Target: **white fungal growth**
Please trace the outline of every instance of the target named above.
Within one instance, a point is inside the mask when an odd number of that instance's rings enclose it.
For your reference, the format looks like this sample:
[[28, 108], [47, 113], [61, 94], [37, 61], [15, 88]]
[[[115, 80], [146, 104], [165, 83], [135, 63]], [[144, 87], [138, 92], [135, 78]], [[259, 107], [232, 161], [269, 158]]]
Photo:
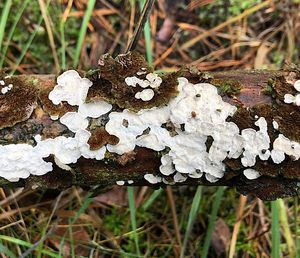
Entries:
[[26, 144], [11, 144], [4, 146], [0, 146], [0, 176], [8, 180], [13, 182], [17, 181], [21, 178], [26, 178], [32, 175], [41, 175], [45, 174], [50, 171], [52, 171], [52, 162], [44, 162], [42, 153], [37, 149], [30, 145]]
[[248, 179], [251, 180], [258, 179], [256, 178], [260, 177], [260, 173], [257, 171], [253, 169], [245, 169], [243, 172], [244, 176]]
[[2, 86], [6, 85], [5, 84], [4, 80], [0, 80], [0, 85]]
[[125, 181], [119, 180], [121, 181], [116, 181], [116, 184], [120, 186], [123, 186], [125, 183]]
[[85, 78], [81, 78], [77, 71], [73, 70], [69, 70], [58, 76], [57, 80], [57, 84], [54, 88], [49, 95], [49, 99], [56, 105], [60, 104], [63, 101], [67, 101], [71, 105], [78, 105], [83, 104], [86, 98], [89, 89], [92, 85], [92, 83], [89, 79]]
[[300, 92], [300, 80], [297, 80], [294, 84], [294, 88], [299, 92]]
[[[5, 94], [11, 90], [12, 90], [13, 86], [13, 84], [9, 84], [8, 86], [2, 88], [1, 91], [2, 94]], [[3, 80], [1, 81], [0, 82], [4, 82], [2, 83], [0, 83], [1, 85], [5, 85], [4, 81]]]
[[133, 77], [129, 77], [125, 78], [125, 83], [129, 86], [136, 87], [136, 85], [138, 85], [143, 88], [147, 88], [150, 84], [149, 81], [140, 79], [138, 77], [134, 76]]
[[175, 183], [181, 183], [185, 181], [186, 181], [187, 177], [188, 176], [185, 176], [182, 174], [178, 172], [174, 175], [174, 177], [173, 178]]
[[135, 95], [135, 98], [140, 99], [144, 101], [148, 101], [152, 99], [154, 96], [154, 91], [151, 89], [144, 89], [143, 91], [139, 92], [138, 91]]
[[150, 73], [146, 75], [146, 79], [148, 80], [150, 84], [149, 86], [152, 88], [157, 88], [161, 85], [162, 81], [162, 78], [158, 76], [159, 75], [152, 73]]
[[[146, 75], [146, 80], [140, 79], [137, 77], [136, 76], [128, 77], [125, 78], [125, 82], [128, 86], [135, 87], [138, 85], [143, 88], [151, 87], [152, 88], [157, 88], [161, 85], [162, 81], [162, 78], [158, 76], [159, 75], [152, 73], [150, 73]], [[137, 75], [141, 75], [145, 73], [146, 72], [138, 72]]]
[[76, 132], [80, 130], [85, 129], [87, 128], [89, 123], [85, 116], [81, 115], [80, 113], [74, 112], [67, 112], [67, 113], [63, 115], [60, 119], [60, 122], [68, 127], [68, 129], [72, 131], [72, 132]]
[[161, 157], [161, 164], [160, 169], [159, 167], [161, 173], [166, 176], [168, 176], [174, 173], [175, 171], [174, 167], [173, 166], [172, 159], [170, 155], [166, 154]]
[[112, 109], [112, 105], [102, 100], [101, 100], [93, 102], [85, 103], [84, 103], [80, 105], [79, 106], [78, 112], [84, 117], [98, 118], [99, 117], [107, 113]]
[[[296, 94], [295, 96], [291, 94], [285, 94], [284, 97], [284, 102], [288, 104], [292, 104], [292, 103], [298, 106], [300, 106], [300, 93]], [[294, 88], [299, 92], [300, 92], [300, 80], [297, 80], [294, 84]]]
[[261, 160], [267, 160], [270, 156], [270, 151], [268, 150], [270, 146], [270, 140], [269, 136], [267, 132], [267, 123], [265, 119], [266, 118], [261, 117], [258, 121], [255, 122], [255, 126], [256, 125], [260, 128], [259, 132], [253, 129], [246, 129], [242, 130], [242, 136], [244, 140], [244, 144], [243, 148], [244, 148], [243, 156], [241, 160], [243, 166], [248, 167], [254, 166], [256, 162], [256, 158], [258, 155]]
[[279, 129], [279, 124], [274, 120], [273, 119], [272, 124], [274, 129], [277, 130]]
[[[186, 177], [199, 178], [205, 173], [207, 180], [214, 182], [223, 176], [225, 172], [225, 166], [223, 162], [226, 158], [231, 158], [235, 159], [241, 157], [242, 164], [246, 167], [251, 167], [255, 165], [257, 157], [262, 160], [267, 160], [271, 156], [270, 145], [270, 140], [267, 130], [267, 122], [265, 118], [259, 116], [255, 124], [259, 129], [257, 130], [250, 128], [240, 131], [236, 124], [225, 120], [236, 112], [236, 107], [224, 102], [218, 94], [216, 87], [210, 84], [205, 83], [201, 83], [194, 85], [190, 83], [184, 78], [178, 78], [179, 83], [178, 87], [179, 95], [175, 98], [171, 100], [168, 106], [160, 108], [146, 109], [136, 113], [125, 110], [121, 113], [117, 112], [110, 113], [106, 129], [110, 134], [117, 136], [120, 140], [117, 145], [108, 145], [107, 147], [110, 152], [114, 152], [121, 155], [127, 152], [134, 150], [135, 146], [139, 146], [149, 148], [158, 151], [162, 150], [167, 147], [170, 149], [169, 153], [162, 156], [160, 169], [161, 175], [168, 176], [176, 172], [181, 174]], [[171, 136], [168, 130], [161, 125], [169, 121], [175, 126], [176, 136]], [[211, 137], [211, 145], [208, 151], [206, 144], [208, 137]], [[274, 159], [279, 162], [280, 157], [274, 153]]]
[[[49, 94], [49, 98], [55, 104], [65, 101], [72, 105], [78, 105], [78, 112], [69, 112], [60, 117], [60, 122], [67, 126], [69, 130], [75, 133], [75, 137], [67, 137], [61, 136], [51, 139], [42, 140], [40, 136], [35, 136], [36, 146], [21, 144], [0, 146], [0, 176], [12, 181], [27, 177], [31, 174], [36, 175], [42, 175], [52, 170], [52, 163], [42, 160], [50, 155], [54, 155], [55, 163], [64, 170], [72, 169], [67, 164], [76, 163], [80, 156], [89, 159], [103, 160], [107, 150], [120, 155], [134, 150], [136, 146], [148, 148], [157, 151], [165, 150], [165, 154], [161, 157], [160, 175], [147, 174], [143, 177], [152, 184], [160, 183], [171, 184], [183, 182], [189, 178], [201, 178], [204, 174], [207, 181], [214, 183], [224, 176], [225, 170], [224, 160], [241, 158], [242, 165], [246, 168], [243, 174], [249, 179], [256, 179], [260, 174], [252, 168], [258, 160], [270, 160], [277, 164], [283, 162], [286, 154], [296, 160], [300, 158], [300, 144], [290, 140], [281, 134], [273, 143], [272, 150], [268, 130], [268, 124], [264, 117], [257, 117], [255, 124], [258, 128], [248, 128], [240, 131], [236, 124], [227, 120], [236, 112], [237, 108], [229, 103], [224, 102], [214, 85], [206, 83], [191, 84], [184, 78], [178, 78], [178, 95], [165, 106], [141, 110], [137, 113], [126, 110], [119, 112], [111, 112], [112, 107], [109, 103], [102, 101], [87, 103], [85, 102], [88, 90], [92, 83], [87, 78], [81, 78], [76, 71], [72, 70], [64, 73], [58, 77], [57, 84]], [[106, 132], [119, 138], [118, 144], [114, 145], [108, 144], [97, 151], [91, 151], [88, 143], [91, 133], [86, 130], [90, 124], [88, 118], [98, 118], [108, 113], [109, 120], [105, 126]], [[138, 85], [144, 88], [138, 95], [144, 102], [152, 99], [154, 95], [154, 89], [160, 86], [161, 78], [154, 74], [148, 73], [145, 81], [133, 76], [125, 79], [126, 84], [134, 87]], [[165, 123], [170, 123], [173, 127], [172, 133], [166, 128]], [[278, 123], [273, 119], [273, 128], [278, 130]], [[134, 180], [128, 180], [127, 184], [132, 184]], [[126, 184], [123, 180], [116, 184]], [[296, 102], [297, 95], [292, 103]], [[59, 117], [50, 117], [54, 120]], [[298, 84], [294, 86], [298, 90]]]
[[205, 177], [207, 180], [208, 181], [211, 183], [214, 183], [218, 181], [219, 179], [219, 178], [212, 176], [214, 175], [209, 174], [205, 174]]
[[145, 174], [144, 177], [144, 179], [148, 181], [149, 183], [154, 184], [160, 183], [162, 181], [161, 177], [153, 175], [154, 174]]
[[59, 118], [59, 116], [57, 115], [50, 115], [51, 120], [58, 120]]
[[282, 134], [280, 134], [275, 140], [273, 143], [273, 150], [277, 152], [277, 154], [278, 156], [281, 151], [281, 155], [285, 155], [284, 154], [291, 156], [296, 160], [298, 160], [300, 157], [300, 144], [297, 142], [289, 140], [289, 139]]

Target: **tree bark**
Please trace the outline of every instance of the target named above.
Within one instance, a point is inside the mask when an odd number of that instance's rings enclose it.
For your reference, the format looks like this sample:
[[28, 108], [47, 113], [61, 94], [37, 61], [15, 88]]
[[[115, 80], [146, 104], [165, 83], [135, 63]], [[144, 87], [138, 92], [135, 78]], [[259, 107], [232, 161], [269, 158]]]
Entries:
[[[222, 95], [223, 100], [239, 108], [231, 120], [238, 125], [239, 129], [254, 128], [254, 116], [265, 117], [268, 124], [268, 131], [272, 141], [281, 133], [293, 141], [300, 142], [300, 107], [284, 103], [284, 95], [290, 93], [296, 93], [292, 83], [299, 78], [299, 72], [296, 68], [279, 71], [232, 71], [203, 73], [192, 67], [184, 69], [175, 76], [184, 76], [194, 83], [201, 82], [208, 82], [218, 87]], [[52, 138], [71, 133], [57, 120], [51, 120], [50, 115], [61, 115], [75, 108], [65, 103], [57, 107], [48, 99], [48, 95], [55, 85], [55, 75], [21, 75], [7, 78], [14, 86], [11, 94], [0, 95], [0, 145], [23, 143], [29, 143], [34, 144], [33, 138], [37, 133], [46, 138]], [[140, 186], [146, 185], [154, 187], [164, 186], [164, 183], [151, 184], [143, 178], [146, 173], [157, 174], [161, 165], [160, 158], [157, 152], [146, 148], [136, 147], [133, 152], [119, 155], [111, 153], [103, 160], [99, 161], [82, 157], [74, 164], [68, 164], [72, 169], [68, 171], [60, 168], [53, 162], [54, 170], [42, 176], [32, 176], [12, 183], [0, 177], [0, 187], [19, 187], [23, 186], [34, 188], [39, 187], [47, 189], [64, 189], [74, 185], [89, 188], [97, 186], [101, 189], [113, 185], [118, 181], [124, 181], [127, 186], [129, 180], [133, 180], [133, 186]], [[256, 161], [255, 168], [263, 175], [254, 180], [249, 180], [242, 174], [243, 168], [239, 159], [235, 160], [225, 159], [226, 171], [225, 176], [215, 183], [210, 183], [203, 177], [199, 179], [189, 178], [184, 182], [175, 185], [221, 185], [235, 187], [241, 194], [251, 194], [265, 200], [271, 200], [281, 197], [298, 195], [300, 183], [300, 161], [287, 158], [283, 163], [275, 164], [271, 161]], [[105, 83], [110, 80], [108, 70], [112, 73], [119, 72], [119, 80], [124, 80], [128, 74], [120, 72], [117, 68], [128, 70], [128, 66], [118, 60], [100, 61], [100, 73], [103, 79], [99, 79], [99, 71], [87, 75], [105, 90]], [[127, 93], [121, 92], [124, 96], [109, 96], [104, 92], [95, 90], [90, 92], [88, 98], [95, 99], [99, 93], [103, 99], [118, 98], [116, 102], [119, 109], [127, 108], [128, 100], [126, 106], [124, 100]], [[279, 124], [280, 132], [274, 132], [272, 122], [275, 117]], [[133, 105], [128, 107], [135, 111], [144, 107]], [[173, 97], [169, 90], [166, 94], [168, 100]], [[49, 157], [46, 161], [52, 161], [54, 157]]]

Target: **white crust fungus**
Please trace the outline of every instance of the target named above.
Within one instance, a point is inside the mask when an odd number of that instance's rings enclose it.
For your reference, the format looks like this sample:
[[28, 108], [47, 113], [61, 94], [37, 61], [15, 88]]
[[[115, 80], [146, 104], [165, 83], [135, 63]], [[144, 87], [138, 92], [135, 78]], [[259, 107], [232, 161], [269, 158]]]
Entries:
[[28, 144], [9, 144], [11, 145], [1, 146], [0, 149], [0, 165], [1, 167], [0, 172], [0, 176], [10, 181], [16, 182], [21, 178], [26, 178], [31, 175], [42, 175], [52, 170], [52, 162], [45, 162], [42, 155], [37, 149], [32, 146]]
[[89, 89], [92, 85], [92, 83], [89, 79], [85, 78], [81, 78], [77, 71], [73, 70], [69, 70], [58, 76], [57, 80], [57, 84], [54, 88], [49, 95], [49, 99], [56, 105], [60, 104], [63, 101], [67, 101], [71, 105], [78, 105], [83, 104], [86, 98]]
[[274, 129], [277, 130], [279, 129], [279, 126], [278, 121], [277, 123], [274, 119], [272, 122], [272, 124]]
[[[148, 101], [152, 99], [153, 98], [155, 93], [154, 92], [151, 88], [155, 89], [161, 86], [162, 80], [163, 79], [156, 74], [152, 73], [148, 73], [146, 76], [146, 80], [141, 79], [135, 76], [125, 78], [125, 82], [128, 86], [135, 87], [138, 85], [143, 88], [145, 89], [141, 91], [136, 93], [135, 96], [136, 99], [140, 99], [144, 101]], [[138, 72], [137, 75], [143, 74]]]
[[[284, 97], [284, 102], [288, 104], [292, 104], [292, 103], [298, 106], [300, 106], [300, 93], [296, 94], [295, 96], [291, 94], [285, 94]], [[294, 88], [299, 92], [300, 92], [300, 80], [297, 80], [294, 84]]]
[[149, 183], [154, 184], [160, 183], [162, 180], [162, 178], [158, 176], [156, 176], [152, 174], [145, 174], [144, 177], [144, 179], [148, 181]]
[[85, 117], [79, 113], [75, 112], [67, 112], [67, 113], [63, 115], [60, 119], [60, 122], [68, 127], [68, 129], [72, 131], [72, 132], [76, 132], [82, 129], [86, 129], [87, 128], [89, 123], [86, 117]]
[[[67, 164], [74, 163], [81, 157], [100, 160], [104, 158], [106, 150], [120, 155], [134, 150], [136, 146], [148, 148], [157, 151], [170, 150], [161, 157], [160, 175], [147, 174], [143, 177], [153, 185], [162, 182], [168, 184], [183, 182], [189, 178], [199, 178], [203, 176], [210, 182], [215, 182], [224, 176], [225, 166], [223, 162], [226, 158], [233, 159], [241, 158], [241, 162], [245, 168], [244, 175], [249, 179], [256, 179], [260, 174], [252, 168], [255, 164], [257, 159], [264, 160], [272, 159], [274, 163], [280, 163], [285, 159], [285, 155], [291, 156], [295, 159], [300, 159], [300, 143], [291, 141], [281, 133], [273, 143], [273, 150], [270, 149], [270, 140], [267, 130], [267, 122], [265, 118], [257, 116], [255, 124], [257, 128], [248, 128], [241, 131], [235, 123], [226, 121], [237, 111], [236, 107], [223, 101], [215, 86], [207, 83], [191, 84], [184, 78], [178, 78], [178, 88], [179, 94], [165, 106], [141, 110], [137, 113], [126, 110], [119, 112], [111, 112], [112, 106], [104, 101], [85, 103], [88, 90], [92, 83], [87, 78], [81, 78], [76, 71], [72, 70], [64, 73], [58, 77], [57, 84], [49, 94], [49, 98], [55, 105], [65, 100], [71, 105], [79, 105], [78, 112], [69, 112], [60, 117], [60, 122], [68, 127], [76, 136], [68, 137], [61, 136], [51, 139], [42, 140], [37, 134], [35, 138], [36, 146], [25, 144], [10, 145], [0, 146], [0, 176], [14, 182], [31, 174], [42, 175], [52, 170], [52, 163], [42, 160], [51, 154], [55, 156], [55, 161], [58, 166], [66, 170], [71, 169]], [[104, 127], [108, 133], [119, 138], [118, 144], [114, 145], [109, 144], [96, 151], [91, 151], [87, 142], [91, 135], [86, 129], [89, 124], [88, 117], [97, 118], [109, 112], [109, 120]], [[150, 73], [146, 75], [146, 80], [142, 80], [134, 76], [125, 79], [126, 84], [135, 88], [137, 84], [146, 89], [138, 93], [138, 97], [145, 101], [150, 100], [154, 94], [153, 88], [159, 87], [162, 81], [157, 75]], [[165, 126], [166, 123], [170, 123], [175, 127], [171, 134]], [[273, 120], [273, 128], [278, 130], [278, 124]], [[120, 185], [124, 185], [125, 181], [116, 181]], [[127, 180], [128, 184], [132, 184], [133, 180]], [[298, 85], [298, 81], [294, 88], [299, 89]], [[288, 100], [292, 96], [284, 96]], [[296, 97], [293, 101], [297, 104]]]
[[154, 96], [154, 91], [151, 89], [144, 89], [143, 91], [139, 92], [138, 91], [135, 95], [135, 98], [140, 99], [144, 101], [148, 101], [152, 99]]
[[[2, 88], [1, 91], [2, 94], [5, 94], [11, 90], [12, 90], [13, 86], [13, 84], [9, 84], [9, 85]], [[1, 81], [0, 82], [4, 82], [2, 83], [0, 83], [3, 87], [5, 84], [5, 83], [3, 80]]]
[[[281, 155], [285, 154], [291, 156], [296, 160], [298, 160], [300, 157], [300, 144], [297, 142], [289, 140], [289, 139], [282, 134], [280, 134], [275, 140], [273, 144], [273, 150], [280, 154], [281, 151]], [[279, 155], [278, 153], [277, 155]]]
[[107, 113], [112, 109], [112, 105], [102, 100], [86, 103], [79, 105], [78, 112], [84, 117], [85, 117], [97, 118]]
[[260, 177], [260, 173], [257, 171], [253, 169], [245, 169], [243, 172], [244, 176], [248, 179], [251, 180], [258, 179], [256, 178]]

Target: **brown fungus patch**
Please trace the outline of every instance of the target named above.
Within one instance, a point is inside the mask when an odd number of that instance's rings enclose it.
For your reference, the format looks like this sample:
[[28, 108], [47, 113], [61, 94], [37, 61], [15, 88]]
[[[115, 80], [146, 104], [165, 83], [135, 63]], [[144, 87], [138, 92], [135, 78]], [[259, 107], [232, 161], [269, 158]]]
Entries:
[[30, 79], [23, 79], [16, 77], [5, 77], [1, 78], [5, 83], [5, 85], [1, 85], [1, 89], [0, 90], [10, 84], [14, 86], [5, 94], [0, 93], [0, 129], [11, 127], [20, 122], [27, 120], [31, 115], [37, 105], [37, 93], [32, 80]]
[[62, 117], [65, 113], [70, 112], [76, 112], [77, 108], [74, 106], [69, 105], [68, 103], [64, 101], [58, 105], [54, 105], [52, 101], [49, 98], [49, 94], [53, 89], [55, 85], [54, 81], [50, 81], [44, 82], [43, 83], [43, 87], [41, 87], [41, 89], [38, 94], [38, 97], [42, 105], [43, 110], [51, 116], [57, 116]]
[[91, 131], [91, 136], [88, 141], [91, 150], [95, 150], [99, 149], [105, 145], [108, 144], [114, 145], [118, 143], [119, 142], [119, 138], [113, 135], [111, 135], [105, 130], [106, 129], [102, 127], [100, 128], [96, 128], [96, 129]]
[[[149, 108], [166, 104], [171, 100], [169, 99], [176, 97], [177, 93], [177, 79], [180, 73], [173, 73], [162, 77], [162, 83], [159, 88], [154, 89], [155, 95], [150, 101], [145, 101], [135, 98], [135, 94], [145, 89], [139, 86], [134, 87], [128, 86], [125, 82], [125, 78], [128, 77], [135, 76], [141, 79], [145, 79], [147, 73], [151, 73], [152, 69], [147, 64], [143, 56], [135, 52], [131, 52], [127, 54], [118, 56], [114, 59], [109, 55], [104, 55], [99, 61], [99, 72], [98, 76], [93, 75], [90, 79], [93, 81], [93, 85], [89, 90], [87, 100], [89, 102], [101, 99], [105, 100], [112, 104], [116, 104], [119, 108], [128, 109], [134, 111], [138, 111], [142, 109]], [[143, 73], [138, 76], [137, 72]]]
[[293, 86], [293, 85], [287, 82], [284, 76], [277, 76], [279, 77], [274, 77], [276, 78], [269, 79], [267, 88], [265, 88], [271, 95], [272, 97], [277, 99], [281, 101], [284, 101], [284, 98], [285, 94], [291, 94], [295, 95], [297, 92]]

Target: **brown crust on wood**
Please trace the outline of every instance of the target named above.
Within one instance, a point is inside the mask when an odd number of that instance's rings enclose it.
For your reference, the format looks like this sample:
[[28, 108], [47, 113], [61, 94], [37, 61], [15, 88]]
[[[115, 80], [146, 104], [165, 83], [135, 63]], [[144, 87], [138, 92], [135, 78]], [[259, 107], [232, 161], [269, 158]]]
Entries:
[[7, 127], [11, 127], [20, 122], [27, 120], [31, 115], [33, 111], [37, 105], [36, 100], [37, 102], [37, 92], [30, 80], [22, 80], [17, 77], [6, 77], [1, 74], [0, 80], [4, 80], [5, 84], [0, 86], [0, 90], [5, 87], [7, 87], [10, 83], [14, 87], [5, 94], [0, 94], [0, 130]]

